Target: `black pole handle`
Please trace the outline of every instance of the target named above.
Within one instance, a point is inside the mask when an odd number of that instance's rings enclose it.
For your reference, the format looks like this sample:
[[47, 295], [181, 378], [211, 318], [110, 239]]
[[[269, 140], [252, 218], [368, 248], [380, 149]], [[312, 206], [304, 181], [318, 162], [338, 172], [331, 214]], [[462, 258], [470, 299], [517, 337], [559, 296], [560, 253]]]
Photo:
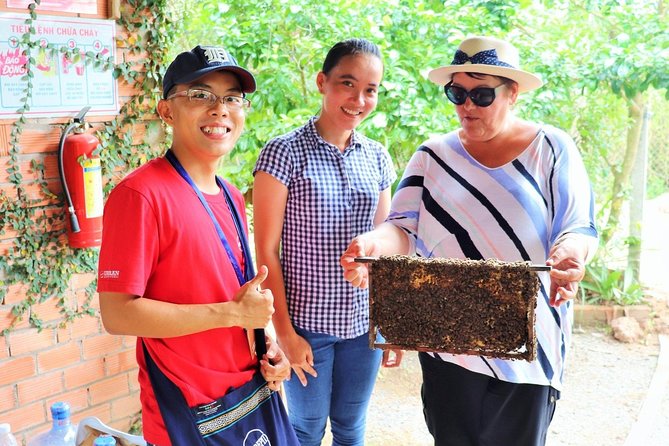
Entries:
[[255, 348], [256, 356], [260, 361], [267, 352], [266, 343], [265, 330], [261, 328], [259, 329], [254, 329]]

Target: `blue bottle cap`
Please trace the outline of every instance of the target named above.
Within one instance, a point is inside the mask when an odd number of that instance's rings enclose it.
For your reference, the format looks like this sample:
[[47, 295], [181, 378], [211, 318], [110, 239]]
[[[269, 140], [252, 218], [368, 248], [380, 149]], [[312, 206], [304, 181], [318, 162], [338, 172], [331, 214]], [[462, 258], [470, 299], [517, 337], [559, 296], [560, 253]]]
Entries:
[[68, 403], [64, 402], [55, 402], [51, 407], [51, 413], [54, 420], [64, 420], [70, 418], [70, 407]]
[[95, 439], [95, 440], [93, 444], [95, 446], [114, 446], [116, 445], [116, 441], [113, 436], [105, 434], [104, 434]]

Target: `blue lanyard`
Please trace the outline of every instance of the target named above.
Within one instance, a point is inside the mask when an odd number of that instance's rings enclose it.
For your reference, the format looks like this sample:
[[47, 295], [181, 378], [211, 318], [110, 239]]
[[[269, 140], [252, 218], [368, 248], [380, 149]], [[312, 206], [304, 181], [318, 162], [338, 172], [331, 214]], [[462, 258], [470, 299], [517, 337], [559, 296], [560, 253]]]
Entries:
[[[165, 157], [180, 175], [191, 187], [204, 207], [211, 219], [221, 242], [234, 269], [240, 286], [252, 279], [255, 275], [248, 242], [243, 227], [241, 217], [233, 201], [230, 193], [224, 182], [216, 175], [216, 184], [223, 190], [227, 204], [231, 213], [239, 239], [241, 246], [244, 264], [244, 272], [242, 272], [236, 257], [235, 257], [222, 229], [206, 200], [200, 191], [171, 150], [166, 151]], [[265, 337], [264, 329], [254, 329], [256, 358], [261, 359], [266, 352]]]
[[217, 175], [216, 180], [217, 185], [224, 191], [226, 202], [232, 215], [241, 246], [245, 268], [243, 272], [220, 225], [203, 195], [171, 150], [167, 150], [165, 157], [185, 181], [190, 185], [208, 214], [215, 228], [219, 238], [235, 271], [240, 287], [255, 275], [253, 269], [248, 242], [245, 236], [240, 216], [235, 206], [229, 191], [222, 180]]

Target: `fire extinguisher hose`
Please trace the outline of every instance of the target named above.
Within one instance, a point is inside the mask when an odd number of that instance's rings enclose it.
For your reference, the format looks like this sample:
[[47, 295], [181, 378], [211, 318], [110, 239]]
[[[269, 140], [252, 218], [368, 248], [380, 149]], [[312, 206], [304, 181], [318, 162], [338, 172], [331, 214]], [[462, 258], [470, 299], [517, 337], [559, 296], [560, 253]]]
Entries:
[[80, 232], [80, 226], [75, 211], [70, 192], [64, 175], [63, 154], [65, 141], [67, 136], [74, 128], [85, 125], [84, 120], [86, 113], [90, 110], [91, 106], [85, 106], [80, 111], [73, 119], [72, 123], [70, 123], [62, 134], [60, 139], [58, 151], [58, 163], [60, 180], [66, 197], [72, 232], [76, 233]]

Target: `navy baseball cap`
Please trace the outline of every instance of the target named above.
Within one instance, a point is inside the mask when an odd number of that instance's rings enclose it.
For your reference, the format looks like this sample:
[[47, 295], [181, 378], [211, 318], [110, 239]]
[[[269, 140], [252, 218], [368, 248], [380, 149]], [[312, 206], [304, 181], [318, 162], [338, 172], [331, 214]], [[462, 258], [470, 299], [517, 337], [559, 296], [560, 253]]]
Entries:
[[180, 53], [169, 66], [163, 78], [163, 98], [166, 99], [168, 93], [175, 85], [191, 82], [211, 72], [218, 71], [229, 71], [236, 75], [240, 81], [241, 87], [243, 93], [253, 93], [256, 89], [256, 83], [253, 75], [247, 70], [239, 66], [235, 58], [225, 49], [218, 47], [200, 46], [198, 45], [190, 51]]

